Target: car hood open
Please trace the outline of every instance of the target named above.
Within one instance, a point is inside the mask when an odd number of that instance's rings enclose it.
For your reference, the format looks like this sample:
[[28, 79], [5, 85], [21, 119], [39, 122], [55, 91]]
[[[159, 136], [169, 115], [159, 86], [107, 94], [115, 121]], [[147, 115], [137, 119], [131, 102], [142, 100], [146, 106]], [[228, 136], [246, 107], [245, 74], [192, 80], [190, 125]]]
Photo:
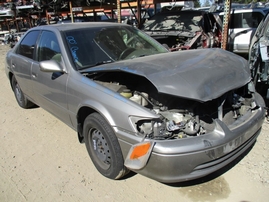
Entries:
[[106, 71], [124, 71], [133, 74], [139, 75], [147, 78], [157, 89], [161, 93], [169, 94], [177, 96], [202, 101], [208, 101], [216, 98], [224, 94], [226, 92], [241, 87], [249, 82], [251, 78], [247, 65], [247, 61], [243, 58], [227, 51], [218, 48], [216, 49], [191, 50], [179, 52], [179, 51], [142, 57], [133, 59], [124, 60], [113, 63], [103, 65], [88, 69], [87, 72]]

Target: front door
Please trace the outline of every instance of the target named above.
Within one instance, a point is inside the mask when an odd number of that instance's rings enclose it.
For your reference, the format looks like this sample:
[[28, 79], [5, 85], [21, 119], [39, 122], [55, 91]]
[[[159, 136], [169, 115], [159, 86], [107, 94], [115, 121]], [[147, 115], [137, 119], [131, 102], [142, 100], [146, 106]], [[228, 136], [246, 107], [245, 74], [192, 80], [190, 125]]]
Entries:
[[70, 123], [70, 119], [68, 113], [67, 101], [66, 90], [66, 85], [68, 77], [68, 74], [60, 72], [45, 72], [41, 71], [39, 66], [39, 62], [46, 60], [55, 60], [59, 65], [64, 66], [64, 61], [62, 61], [61, 52], [59, 45], [58, 40], [55, 33], [48, 31], [42, 31], [38, 44], [36, 61], [33, 63], [32, 70], [32, 78], [34, 81], [33, 90], [36, 97], [35, 98], [41, 107], [45, 109], [57, 117], [64, 122], [69, 125]]

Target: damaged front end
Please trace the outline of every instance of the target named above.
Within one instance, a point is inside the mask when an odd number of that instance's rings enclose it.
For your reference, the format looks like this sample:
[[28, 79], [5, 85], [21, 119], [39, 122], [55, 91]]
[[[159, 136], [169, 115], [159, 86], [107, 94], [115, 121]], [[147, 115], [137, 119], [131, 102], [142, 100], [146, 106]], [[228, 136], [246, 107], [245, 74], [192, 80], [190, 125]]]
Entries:
[[[201, 139], [206, 139], [206, 135], [217, 132], [221, 135], [225, 136], [226, 127], [232, 130], [244, 123], [255, 111], [260, 111], [265, 106], [262, 106], [255, 101], [255, 93], [253, 83], [249, 83], [248, 85], [236, 90], [228, 92], [219, 98], [214, 100], [203, 103], [197, 101], [180, 99], [175, 99], [174, 103], [170, 103], [167, 107], [157, 101], [152, 109], [153, 112], [160, 115], [160, 119], [156, 120], [141, 120], [131, 117], [131, 121], [136, 128], [139, 134], [147, 141], [175, 140], [205, 136], [205, 137]], [[143, 141], [140, 143], [135, 145], [131, 148], [126, 160], [125, 164], [128, 168], [137, 170], [138, 169], [142, 169], [149, 157], [148, 153], [144, 152], [145, 156], [142, 155], [135, 159], [131, 158], [141, 145], [146, 143]], [[225, 151], [225, 152], [229, 152], [240, 146], [241, 143]], [[225, 129], [218, 123], [221, 122], [225, 125]], [[149, 147], [149, 151], [151, 151], [153, 147]], [[218, 158], [218, 156], [214, 156], [213, 158]]]
[[[170, 141], [190, 139], [201, 137], [205, 137], [209, 134], [218, 133], [223, 136], [227, 128], [231, 131], [238, 127], [242, 126], [255, 112], [263, 110], [263, 102], [257, 103], [255, 95], [255, 89], [251, 81], [240, 88], [232, 90], [215, 99], [207, 101], [202, 101], [184, 98], [158, 92], [154, 85], [145, 78], [140, 76], [130, 74], [121, 72], [105, 72], [107, 73], [94, 74], [94, 76], [87, 75], [96, 82], [120, 94], [124, 97], [148, 109], [152, 113], [156, 114], [160, 118], [149, 119], [146, 117], [135, 116], [130, 114], [129, 119], [134, 131], [136, 131], [137, 136], [141, 138], [141, 142], [132, 146], [125, 160], [125, 166], [132, 170], [139, 170], [145, 167], [152, 153], [155, 144], [165, 141]], [[195, 150], [204, 149], [204, 144], [199, 149], [199, 145]], [[179, 144], [174, 151], [181, 150]], [[229, 149], [224, 152], [230, 152], [233, 149]], [[225, 130], [221, 127], [225, 124]], [[237, 146], [243, 143], [243, 139], [242, 141]], [[214, 158], [218, 158], [217, 154]], [[224, 155], [220, 153], [219, 156]], [[173, 150], [172, 146], [170, 149]]]
[[[218, 119], [223, 122], [228, 126], [234, 123], [238, 119], [247, 113], [260, 107], [255, 101], [254, 93], [255, 93], [254, 87], [251, 82], [249, 84], [241, 88], [226, 93], [219, 98], [206, 102], [202, 102], [180, 98], [175, 97], [171, 97], [167, 95], [162, 97], [162, 102], [151, 97], [150, 98], [146, 92], [134, 92], [136, 97], [139, 97], [141, 100], [140, 104], [151, 109], [156, 114], [160, 115], [160, 119], [154, 120], [139, 120], [139, 118], [131, 117], [131, 121], [139, 133], [146, 138], [157, 140], [172, 139], [179, 139], [203, 135], [214, 130], [215, 126], [214, 120]], [[166, 99], [170, 99], [167, 103]]]

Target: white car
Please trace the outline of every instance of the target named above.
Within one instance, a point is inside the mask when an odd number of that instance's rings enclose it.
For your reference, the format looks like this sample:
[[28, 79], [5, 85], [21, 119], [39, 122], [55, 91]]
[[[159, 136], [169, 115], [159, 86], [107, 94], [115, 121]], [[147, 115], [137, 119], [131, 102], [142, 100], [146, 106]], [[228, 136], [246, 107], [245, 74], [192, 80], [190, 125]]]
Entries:
[[0, 6], [0, 18], [5, 18], [14, 17], [14, 12], [11, 8], [4, 5], [2, 6]]
[[[256, 30], [256, 29], [263, 18], [269, 10], [269, 8], [256, 8], [252, 9], [232, 9], [231, 12], [229, 24], [229, 29], [228, 46], [228, 50], [241, 55], [248, 55], [250, 42], [251, 39]], [[224, 12], [221, 12], [219, 15], [223, 23], [223, 18]]]
[[0, 31], [0, 43], [6, 43], [6, 42], [8, 39], [10, 32], [8, 31]]

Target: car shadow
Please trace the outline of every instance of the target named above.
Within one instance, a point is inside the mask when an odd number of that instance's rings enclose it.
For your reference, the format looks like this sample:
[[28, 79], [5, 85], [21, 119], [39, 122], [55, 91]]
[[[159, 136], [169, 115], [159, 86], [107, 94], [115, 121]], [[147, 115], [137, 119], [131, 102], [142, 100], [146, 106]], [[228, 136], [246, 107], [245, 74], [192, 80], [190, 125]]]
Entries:
[[138, 174], [132, 171], [129, 172], [129, 173], [120, 179], [120, 181], [123, 180], [125, 180], [134, 176]]
[[41, 108], [39, 106], [34, 103], [33, 104], [33, 105], [27, 109], [34, 109]]

